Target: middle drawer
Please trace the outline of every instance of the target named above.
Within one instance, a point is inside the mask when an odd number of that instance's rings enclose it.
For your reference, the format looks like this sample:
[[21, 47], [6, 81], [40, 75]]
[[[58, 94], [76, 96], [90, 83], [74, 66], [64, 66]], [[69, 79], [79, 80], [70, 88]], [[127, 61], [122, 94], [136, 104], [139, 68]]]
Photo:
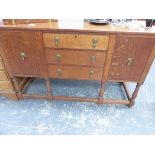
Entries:
[[104, 65], [106, 53], [104, 52], [87, 51], [83, 51], [69, 50], [70, 51], [66, 50], [50, 49], [46, 49], [47, 62], [50, 63], [64, 64], [79, 65], [98, 66], [102, 66]]

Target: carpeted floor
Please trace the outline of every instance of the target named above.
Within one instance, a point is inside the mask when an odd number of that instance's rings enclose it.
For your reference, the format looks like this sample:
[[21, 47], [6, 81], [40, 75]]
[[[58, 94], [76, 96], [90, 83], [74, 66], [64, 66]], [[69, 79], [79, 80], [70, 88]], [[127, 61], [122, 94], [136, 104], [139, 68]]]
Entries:
[[[155, 63], [154, 63], [144, 84], [141, 88], [137, 97], [135, 106], [130, 109], [124, 105], [96, 105], [95, 103], [73, 102], [56, 101], [38, 100], [26, 99], [28, 100], [21, 100], [17, 102], [9, 100], [4, 97], [0, 97], [0, 135], [13, 134], [27, 134], [46, 134], [66, 135], [97, 134], [155, 134]], [[85, 97], [83, 96], [96, 97], [99, 90], [99, 82], [95, 81], [80, 81], [56, 80], [52, 79], [52, 87], [54, 95], [63, 95], [78, 96]], [[116, 98], [120, 99], [125, 97], [120, 86], [118, 84], [112, 85], [110, 82], [106, 87], [105, 98]], [[46, 93], [44, 81], [40, 79], [36, 79], [33, 83], [31, 87], [29, 88], [27, 93], [38, 93], [42, 94]], [[132, 91], [135, 86], [129, 85], [129, 89]]]

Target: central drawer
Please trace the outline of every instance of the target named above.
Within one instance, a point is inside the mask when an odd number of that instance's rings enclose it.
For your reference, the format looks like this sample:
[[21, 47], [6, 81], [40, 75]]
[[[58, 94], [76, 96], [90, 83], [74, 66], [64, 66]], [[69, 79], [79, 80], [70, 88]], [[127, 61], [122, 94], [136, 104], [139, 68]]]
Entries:
[[44, 45], [45, 47], [60, 48], [65, 48], [82, 49], [90, 49], [103, 50], [107, 50], [109, 40], [109, 36], [107, 35], [101, 35], [81, 34], [66, 34], [48, 33], [44, 33], [43, 35]]
[[86, 51], [68, 50], [52, 49], [46, 49], [47, 62], [50, 63], [67, 64], [77, 65], [81, 65], [98, 66], [102, 66], [104, 65], [106, 53], [104, 52]]
[[76, 67], [78, 66], [74, 67], [70, 66], [52, 65], [50, 65], [48, 66], [49, 76], [52, 78], [69, 79], [86, 80], [101, 80], [102, 76], [102, 70], [103, 70], [102, 68], [88, 67]]

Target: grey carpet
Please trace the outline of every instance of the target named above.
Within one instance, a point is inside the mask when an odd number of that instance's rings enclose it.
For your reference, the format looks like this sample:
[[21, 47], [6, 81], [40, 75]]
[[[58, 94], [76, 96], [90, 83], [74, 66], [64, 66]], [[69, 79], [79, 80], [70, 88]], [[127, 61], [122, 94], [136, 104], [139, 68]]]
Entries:
[[[1, 96], [0, 99], [0, 134], [14, 134], [35, 134], [47, 134], [70, 135], [77, 134], [75, 135], [84, 134], [150, 134], [155, 134], [155, 63], [154, 63], [144, 84], [141, 88], [137, 97], [135, 106], [130, 109], [124, 105], [96, 105], [95, 103], [75, 102], [53, 101], [41, 100], [37, 100], [31, 99], [21, 100], [18, 102], [12, 101]], [[99, 82], [95, 81], [89, 82], [91, 81], [60, 80], [52, 79], [52, 87], [54, 95], [65, 95], [85, 97], [85, 96], [92, 97], [96, 97], [99, 91]], [[105, 98], [119, 98], [117, 99], [125, 98], [124, 94], [121, 88], [118, 84], [113, 85], [110, 83], [106, 85]], [[33, 83], [29, 88], [27, 93], [32, 93], [45, 94], [46, 90], [44, 82], [42, 79], [36, 79]], [[130, 91], [132, 91], [134, 87], [133, 85], [129, 84]]]

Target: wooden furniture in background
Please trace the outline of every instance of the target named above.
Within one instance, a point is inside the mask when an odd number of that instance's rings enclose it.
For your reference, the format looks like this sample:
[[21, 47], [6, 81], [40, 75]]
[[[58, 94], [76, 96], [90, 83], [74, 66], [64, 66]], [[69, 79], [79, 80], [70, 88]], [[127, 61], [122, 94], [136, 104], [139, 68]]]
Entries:
[[10, 25], [23, 24], [38, 23], [46, 23], [50, 22], [57, 21], [56, 19], [3, 19], [4, 24], [6, 25]]
[[3, 95], [11, 99], [12, 99], [16, 100], [17, 98], [16, 92], [15, 92], [13, 83], [11, 81], [9, 77], [3, 61], [1, 55], [0, 56], [0, 95]]
[[[42, 23], [35, 23], [35, 27], [30, 27], [26, 24], [4, 25], [0, 27], [0, 47], [2, 48], [1, 53], [7, 68], [10, 77], [13, 81], [18, 98], [33, 98], [50, 99], [74, 101], [82, 101], [95, 102], [99, 104], [106, 103], [126, 104], [130, 107], [134, 104], [139, 88], [143, 84], [155, 56], [155, 33], [150, 30], [137, 31], [124, 28], [112, 28], [111, 25], [103, 26], [95, 26], [85, 22], [83, 29], [59, 29], [57, 22], [44, 22]], [[101, 81], [101, 85], [99, 94], [97, 98], [65, 97], [67, 96], [53, 96], [51, 89], [50, 78], [86, 80], [96, 80]], [[103, 99], [105, 84], [110, 81], [120, 83], [124, 89], [127, 97], [127, 100], [121, 100]], [[47, 88], [47, 95], [39, 95], [25, 94], [25, 91], [31, 81], [34, 77], [40, 77], [45, 79]], [[125, 82], [135, 82], [137, 85], [132, 95], [130, 95]], [[20, 83], [18, 78], [22, 78]], [[2, 78], [6, 78], [4, 74]]]

